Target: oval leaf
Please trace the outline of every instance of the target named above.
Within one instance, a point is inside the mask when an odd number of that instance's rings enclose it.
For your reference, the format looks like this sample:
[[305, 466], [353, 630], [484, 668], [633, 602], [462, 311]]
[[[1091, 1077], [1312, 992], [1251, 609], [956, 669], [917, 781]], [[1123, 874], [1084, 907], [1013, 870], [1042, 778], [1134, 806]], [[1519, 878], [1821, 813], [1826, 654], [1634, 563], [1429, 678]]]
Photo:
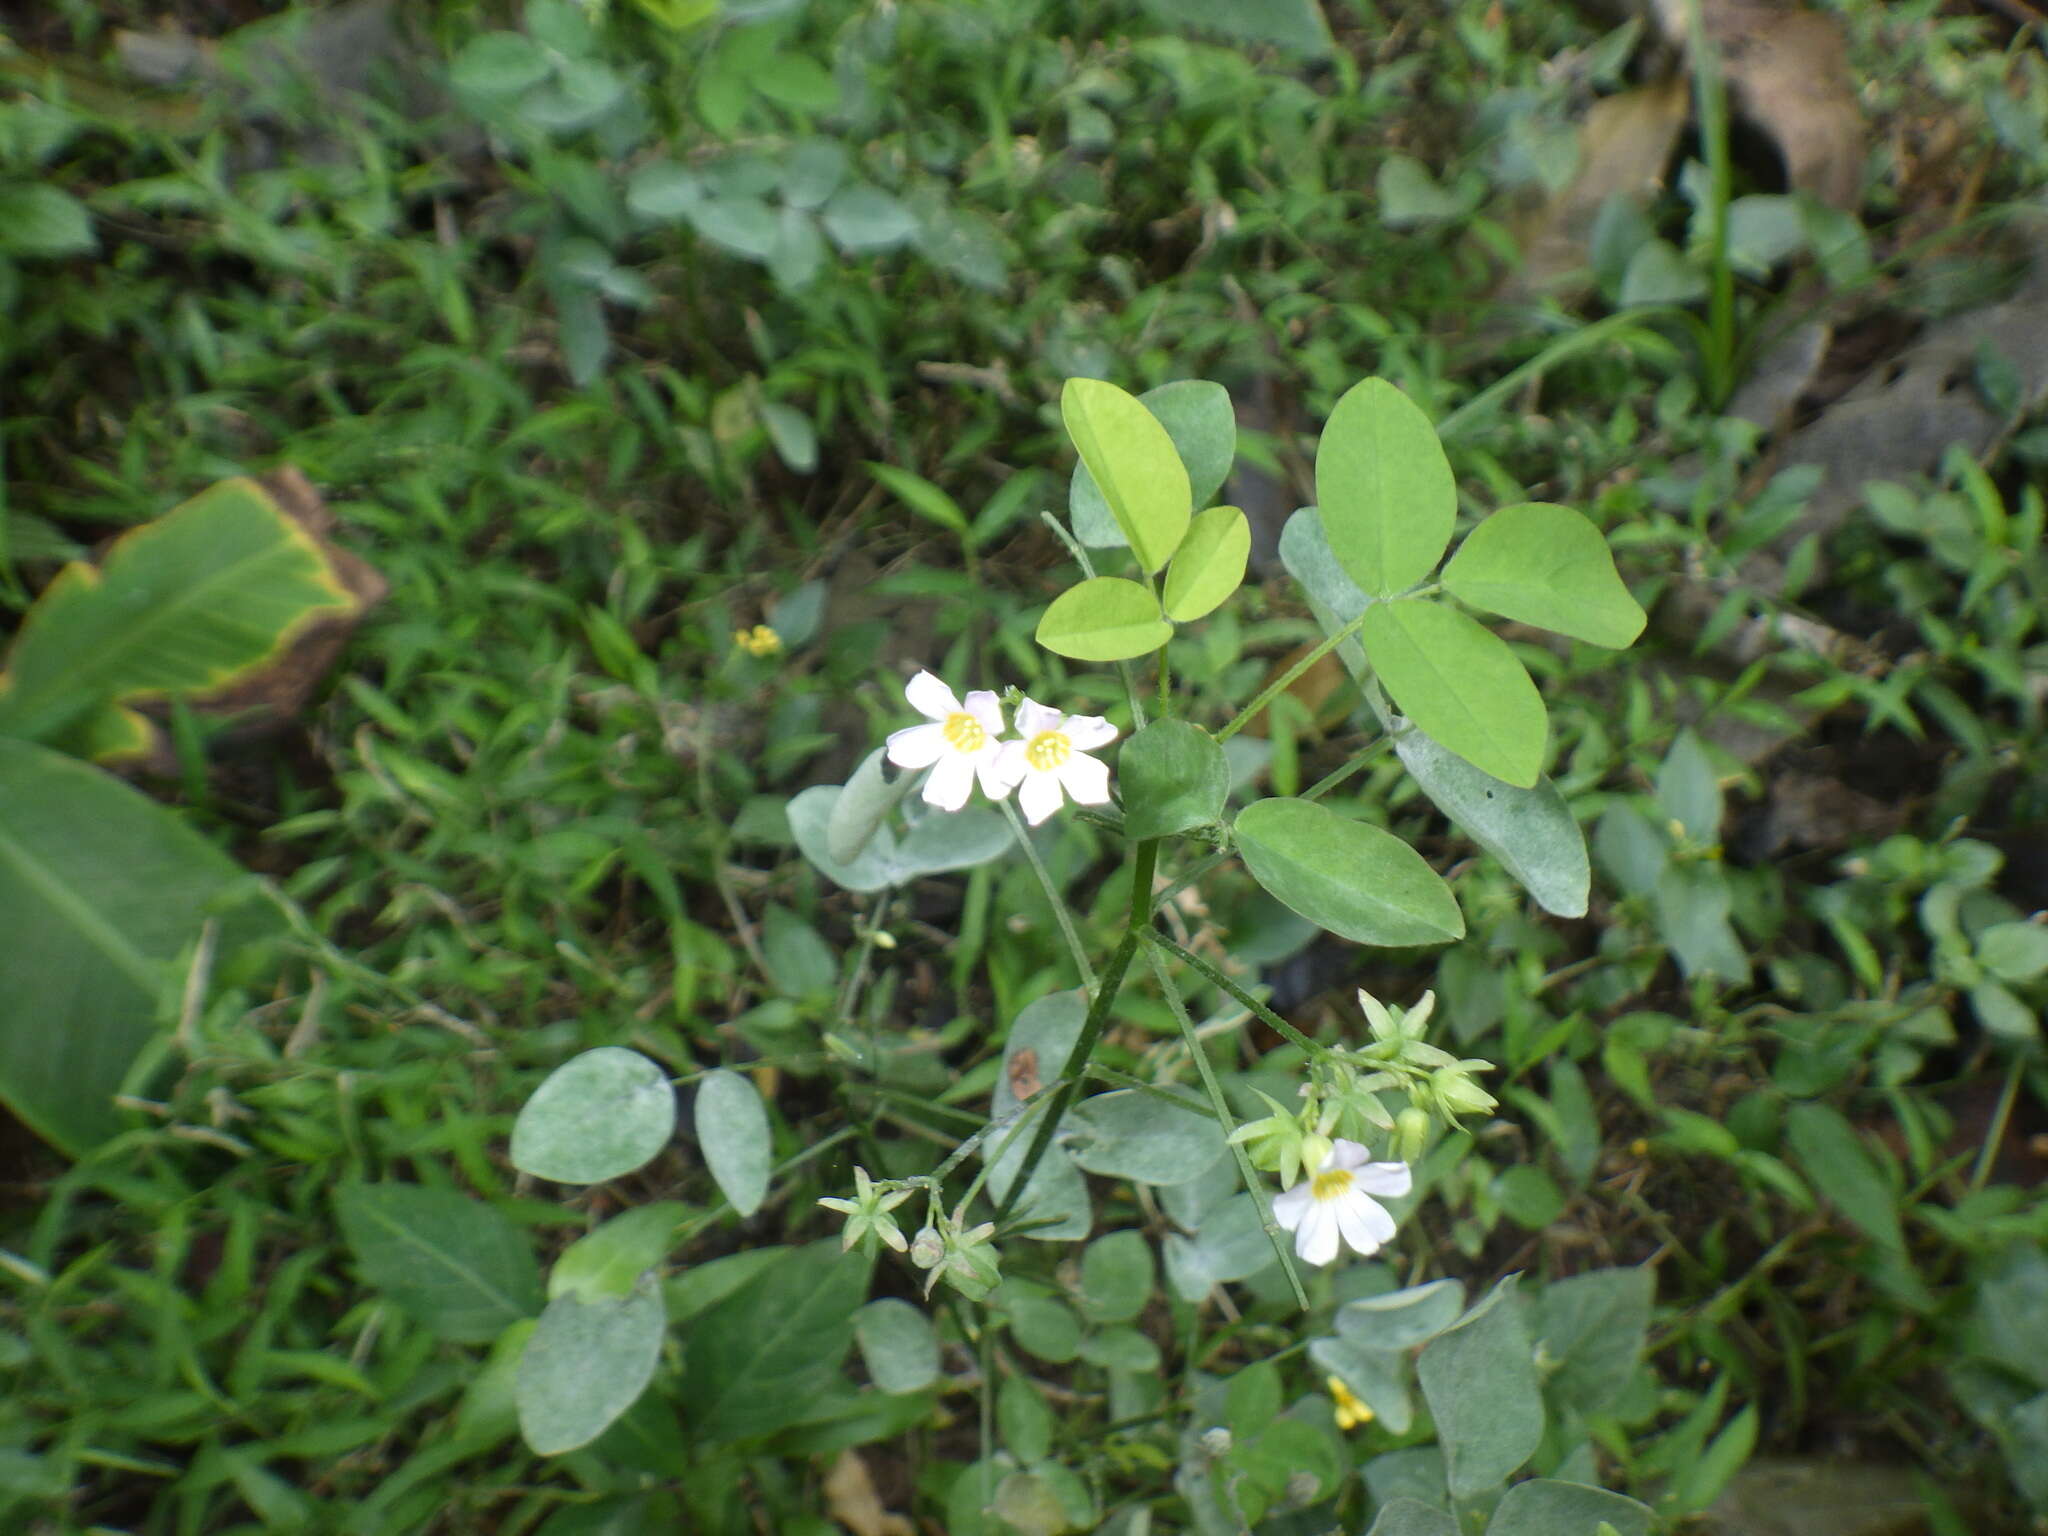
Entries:
[[1221, 1129], [1190, 1093], [1184, 1106], [1158, 1094], [1133, 1090], [1117, 1090], [1091, 1097], [1074, 1106], [1066, 1119], [1076, 1138], [1067, 1145], [1074, 1163], [1088, 1172], [1153, 1185], [1175, 1185], [1202, 1174], [1224, 1149]]
[[659, 1287], [649, 1283], [622, 1299], [587, 1302], [567, 1293], [550, 1301], [522, 1352], [514, 1395], [521, 1429], [528, 1446], [538, 1454], [555, 1456], [589, 1443], [632, 1405], [647, 1387], [661, 1356], [666, 1319]]
[[602, 1047], [582, 1053], [554, 1071], [528, 1101], [515, 1121], [509, 1153], [514, 1166], [527, 1173], [561, 1183], [589, 1184], [617, 1177], [643, 1166], [660, 1152], [673, 1132], [676, 1110], [674, 1094], [663, 1068], [639, 1053], [619, 1047]]
[[759, 1209], [768, 1188], [772, 1141], [765, 1108], [751, 1080], [726, 1068], [708, 1072], [698, 1085], [694, 1116], [695, 1129], [706, 1163], [724, 1196], [741, 1217], [749, 1216]]
[[1172, 625], [1161, 616], [1157, 600], [1146, 587], [1125, 578], [1101, 577], [1086, 580], [1057, 597], [1041, 619], [1035, 634], [1039, 643], [1057, 654], [1079, 660], [1101, 662], [1132, 659], [1154, 651], [1172, 635]]
[[[1227, 391], [1219, 384], [1204, 380], [1179, 380], [1146, 391], [1137, 397], [1165, 428], [1190, 480], [1191, 506], [1202, 507], [1223, 485], [1235, 460], [1236, 415]], [[1076, 538], [1090, 547], [1124, 547], [1127, 542], [1084, 463], [1076, 465], [1070, 488], [1069, 514]]]
[[1448, 545], [1455, 521], [1456, 495], [1452, 474], [1433, 425], [1419, 407], [1389, 382], [1370, 378], [1353, 387], [1338, 402], [1324, 428], [1316, 459], [1316, 485], [1321, 519], [1336, 559], [1367, 594], [1383, 597], [1405, 590], [1429, 574]]
[[547, 1289], [550, 1300], [568, 1293], [584, 1301], [615, 1300], [631, 1294], [641, 1282], [642, 1276], [659, 1265], [668, 1252], [678, 1224], [692, 1213], [689, 1207], [673, 1200], [633, 1208], [609, 1220], [574, 1242], [558, 1256], [550, 1270]]
[[940, 487], [921, 476], [899, 467], [868, 460], [865, 466], [883, 486], [919, 515], [971, 541], [969, 520], [951, 497]]
[[[1149, 574], [1164, 566], [1186, 534], [1193, 505], [1190, 477], [1165, 427], [1140, 401], [1112, 383], [1095, 379], [1069, 378], [1062, 392], [1062, 415], [1068, 434], [1143, 569]], [[1078, 657], [1095, 660], [1122, 659], [1113, 657]]]
[[529, 1240], [498, 1209], [449, 1189], [394, 1183], [344, 1185], [335, 1195], [334, 1209], [343, 1236], [367, 1282], [435, 1334], [455, 1342], [487, 1342], [521, 1318], [531, 1317], [541, 1302], [540, 1278]]
[[1124, 808], [1126, 837], [1139, 840], [1164, 836], [1212, 823], [1223, 815], [1229, 784], [1229, 771], [1223, 750], [1208, 733], [1188, 722], [1172, 718], [1154, 721], [1133, 735], [1120, 750], [1116, 769]]
[[1532, 788], [1519, 788], [1487, 774], [1435, 741], [1419, 728], [1410, 728], [1395, 735], [1396, 753], [1427, 795], [1458, 827], [1500, 862], [1544, 910], [1560, 917], [1580, 918], [1587, 910], [1590, 882], [1589, 858], [1583, 832], [1561, 794], [1549, 780], [1540, 778]]
[[1540, 696], [1524, 668], [1503, 641], [1468, 616], [1447, 606], [1424, 600], [1407, 599], [1376, 604], [1364, 615], [1360, 636], [1375, 672], [1398, 708], [1441, 744], [1487, 774], [1520, 788], [1533, 787], [1540, 772], [1547, 733], [1547, 716]]
[[1465, 927], [1455, 899], [1447, 885], [1410, 846], [1384, 830], [1346, 818], [1315, 802], [1286, 798], [1258, 801], [1237, 815], [1235, 826], [1238, 850], [1255, 879], [1278, 900], [1311, 922], [1355, 942], [1387, 947], [1440, 944], [1463, 936]]
[[886, 1297], [867, 1304], [855, 1315], [854, 1328], [871, 1380], [885, 1393], [900, 1394], [920, 1391], [937, 1380], [941, 1364], [938, 1340], [927, 1314], [904, 1300]]
[[1171, 619], [1182, 622], [1192, 621], [1214, 610], [1242, 584], [1250, 549], [1250, 526], [1243, 512], [1231, 506], [1209, 508], [1193, 518], [1186, 536], [1173, 557], [1163, 588], [1163, 606]]
[[1442, 573], [1445, 587], [1462, 601], [1495, 614], [1606, 647], [1629, 646], [1645, 627], [1646, 615], [1618, 575], [1604, 536], [1588, 518], [1569, 508], [1542, 502], [1505, 507], [1483, 521], [1467, 536]]

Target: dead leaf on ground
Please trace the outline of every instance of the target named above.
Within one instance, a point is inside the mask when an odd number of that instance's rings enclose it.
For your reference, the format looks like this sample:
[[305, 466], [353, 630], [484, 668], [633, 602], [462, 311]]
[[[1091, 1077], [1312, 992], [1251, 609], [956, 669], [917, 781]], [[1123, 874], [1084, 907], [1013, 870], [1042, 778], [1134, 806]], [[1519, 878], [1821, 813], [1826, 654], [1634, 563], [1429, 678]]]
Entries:
[[823, 1484], [828, 1510], [833, 1519], [857, 1536], [917, 1536], [910, 1520], [884, 1509], [864, 1460], [851, 1449], [840, 1454]]
[[[1789, 186], [1843, 211], [1854, 212], [1859, 204], [1867, 132], [1849, 69], [1845, 34], [1834, 17], [1768, 0], [1699, 0], [1703, 31], [1718, 48], [1733, 108], [1770, 135], [1784, 160]], [[1664, 35], [1683, 51], [1690, 46], [1689, 0], [1654, 0], [1653, 13]]]
[[1619, 195], [1646, 206], [1661, 189], [1670, 156], [1689, 113], [1689, 93], [1684, 79], [1676, 77], [1594, 101], [1579, 131], [1580, 169], [1571, 183], [1515, 225], [1524, 254], [1521, 269], [1510, 278], [1501, 296], [1511, 302], [1547, 295], [1568, 303], [1585, 292], [1593, 224], [1609, 198]]

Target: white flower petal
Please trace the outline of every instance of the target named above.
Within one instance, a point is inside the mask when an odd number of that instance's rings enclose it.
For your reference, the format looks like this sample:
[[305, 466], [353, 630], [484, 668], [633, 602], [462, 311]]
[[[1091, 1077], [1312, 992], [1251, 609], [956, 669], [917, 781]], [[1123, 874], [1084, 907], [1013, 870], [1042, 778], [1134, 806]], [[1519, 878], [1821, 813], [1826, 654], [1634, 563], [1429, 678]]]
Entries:
[[1366, 1147], [1357, 1142], [1339, 1138], [1332, 1143], [1332, 1149], [1324, 1164], [1325, 1169], [1338, 1169], [1355, 1170], [1370, 1161], [1370, 1153]]
[[1107, 744], [1115, 739], [1118, 733], [1116, 728], [1103, 717], [1069, 716], [1064, 729], [1076, 749], [1082, 751], [1092, 750]]
[[953, 691], [939, 679], [928, 671], [919, 671], [905, 687], [905, 696], [910, 705], [931, 720], [942, 720], [949, 714], [959, 712], [960, 705]]
[[1371, 1256], [1395, 1235], [1395, 1223], [1385, 1210], [1369, 1198], [1355, 1192], [1332, 1203], [1340, 1232], [1345, 1242], [1361, 1256]]
[[1029, 773], [1025, 742], [1013, 740], [1000, 743], [998, 751], [992, 760], [992, 771], [1007, 790], [1016, 787]]
[[979, 722], [991, 738], [1001, 737], [1004, 727], [998, 696], [993, 691], [977, 690], [968, 692], [964, 701], [965, 710]]
[[1055, 771], [1068, 796], [1079, 804], [1098, 805], [1110, 801], [1108, 767], [1097, 759], [1077, 753]]
[[922, 797], [926, 802], [949, 812], [961, 809], [969, 798], [975, 778], [974, 763], [964, 755], [955, 753], [943, 757], [933, 768], [923, 788]]
[[1311, 1207], [1296, 1232], [1296, 1251], [1303, 1262], [1323, 1267], [1333, 1261], [1338, 1252], [1340, 1235], [1337, 1217], [1328, 1202], [1311, 1202]]
[[928, 723], [902, 729], [890, 734], [886, 743], [888, 761], [900, 767], [914, 769], [928, 767], [950, 752], [942, 724]]
[[1410, 1194], [1412, 1187], [1412, 1172], [1406, 1163], [1395, 1162], [1391, 1163], [1373, 1163], [1358, 1169], [1355, 1174], [1358, 1187], [1369, 1194], [1386, 1197], [1398, 1197]]
[[1058, 729], [1062, 719], [1060, 712], [1038, 703], [1026, 696], [1017, 709], [1015, 718], [1018, 734], [1027, 739], [1044, 731]]
[[1018, 793], [1018, 802], [1029, 824], [1037, 826], [1060, 808], [1062, 797], [1058, 779], [1049, 773], [1028, 772], [1023, 776]]
[[1305, 1179], [1274, 1198], [1272, 1205], [1274, 1217], [1284, 1230], [1295, 1231], [1302, 1220], [1314, 1203], [1311, 1184]]
[[991, 800], [1003, 800], [1015, 786], [1014, 782], [1004, 777], [1000, 769], [999, 753], [991, 752], [975, 759], [975, 769], [984, 792]]

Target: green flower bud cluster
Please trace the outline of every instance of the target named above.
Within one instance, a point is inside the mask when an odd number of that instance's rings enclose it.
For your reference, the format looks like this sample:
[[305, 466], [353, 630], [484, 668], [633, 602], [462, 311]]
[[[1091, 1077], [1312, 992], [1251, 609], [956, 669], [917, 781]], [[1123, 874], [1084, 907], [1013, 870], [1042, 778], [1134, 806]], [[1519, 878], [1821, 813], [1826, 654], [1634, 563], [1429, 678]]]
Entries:
[[983, 1302], [1001, 1281], [998, 1256], [991, 1242], [996, 1227], [990, 1222], [966, 1229], [963, 1215], [949, 1216], [941, 1212], [918, 1233], [909, 1250], [912, 1263], [927, 1271], [924, 1293], [927, 1297], [942, 1278], [971, 1301]]

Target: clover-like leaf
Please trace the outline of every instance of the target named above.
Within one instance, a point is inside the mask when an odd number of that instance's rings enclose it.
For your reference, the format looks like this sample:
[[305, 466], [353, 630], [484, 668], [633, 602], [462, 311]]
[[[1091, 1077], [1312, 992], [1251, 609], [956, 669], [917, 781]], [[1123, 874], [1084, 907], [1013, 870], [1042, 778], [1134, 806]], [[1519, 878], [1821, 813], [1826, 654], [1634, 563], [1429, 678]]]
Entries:
[[1499, 509], [1473, 529], [1443, 570], [1443, 586], [1464, 602], [1492, 613], [1609, 648], [1630, 645], [1646, 625], [1646, 616], [1617, 573], [1605, 539], [1593, 522], [1571, 508], [1545, 503], [1528, 503]]
[[1053, 600], [1036, 629], [1037, 642], [1060, 655], [1083, 661], [1102, 662], [1132, 659], [1158, 649], [1172, 634], [1172, 624], [1161, 615], [1158, 601], [1147, 587], [1126, 578], [1098, 577], [1082, 582]]

